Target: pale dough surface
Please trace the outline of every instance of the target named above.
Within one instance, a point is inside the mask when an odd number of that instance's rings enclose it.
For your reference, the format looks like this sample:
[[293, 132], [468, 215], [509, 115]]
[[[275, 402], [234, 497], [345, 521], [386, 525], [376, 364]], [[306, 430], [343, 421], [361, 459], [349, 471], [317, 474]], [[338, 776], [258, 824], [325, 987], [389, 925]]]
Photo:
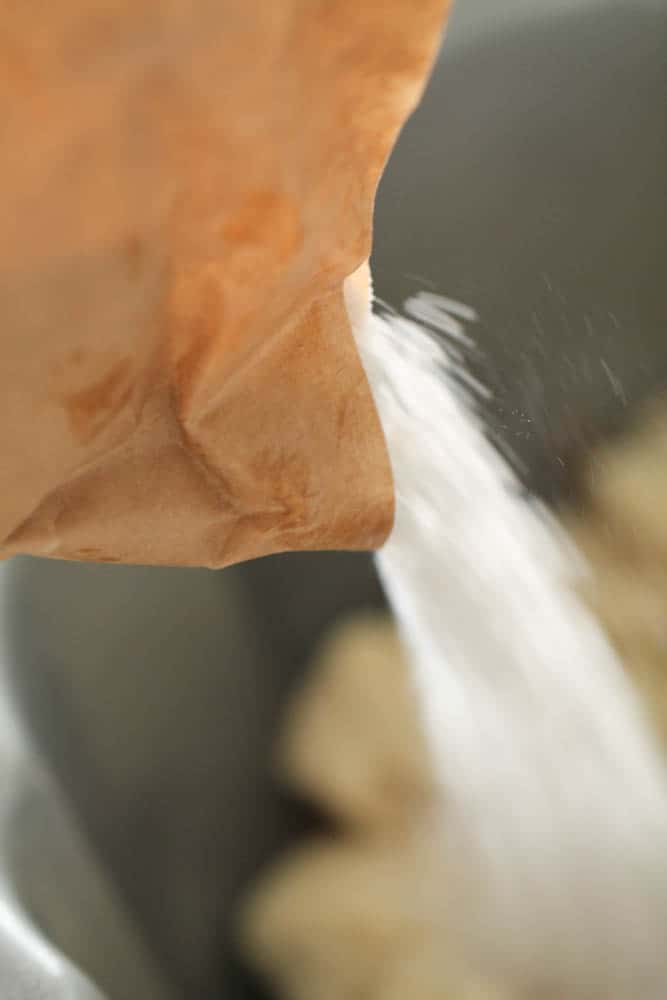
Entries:
[[[242, 939], [247, 956], [287, 1000], [535, 1000], [510, 996], [493, 984], [483, 982], [450, 948], [441, 915], [448, 888], [428, 831], [435, 802], [434, 785], [407, 666], [392, 620], [377, 615], [341, 623], [326, 640], [310, 677], [291, 705], [278, 755], [281, 774], [290, 785], [338, 821], [340, 833], [300, 849], [265, 878], [248, 901], [242, 918]], [[587, 498], [575, 509], [563, 512], [562, 520], [589, 565], [580, 586], [583, 597], [597, 615], [631, 675], [663, 747], [667, 751], [667, 405], [654, 405], [624, 438], [598, 450], [587, 465]]]

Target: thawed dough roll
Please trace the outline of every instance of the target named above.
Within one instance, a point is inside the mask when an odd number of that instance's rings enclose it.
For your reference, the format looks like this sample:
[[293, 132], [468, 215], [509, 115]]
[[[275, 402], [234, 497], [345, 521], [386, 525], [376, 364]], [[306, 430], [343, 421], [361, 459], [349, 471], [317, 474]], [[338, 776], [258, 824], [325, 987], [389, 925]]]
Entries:
[[[342, 623], [327, 639], [308, 681], [288, 712], [279, 758], [282, 774], [292, 786], [332, 815], [342, 826], [339, 836], [302, 849], [263, 880], [245, 907], [242, 934], [246, 955], [287, 1000], [536, 1000], [504, 992], [500, 986], [485, 982], [455, 949], [447, 928], [447, 875], [439, 862], [437, 822], [446, 823], [446, 809], [437, 797], [407, 663], [391, 619], [377, 615]], [[591, 459], [588, 498], [578, 509], [562, 512], [564, 522], [590, 569], [582, 584], [582, 595], [594, 611], [623, 659], [667, 751], [667, 406], [655, 406], [633, 433], [599, 450]]]

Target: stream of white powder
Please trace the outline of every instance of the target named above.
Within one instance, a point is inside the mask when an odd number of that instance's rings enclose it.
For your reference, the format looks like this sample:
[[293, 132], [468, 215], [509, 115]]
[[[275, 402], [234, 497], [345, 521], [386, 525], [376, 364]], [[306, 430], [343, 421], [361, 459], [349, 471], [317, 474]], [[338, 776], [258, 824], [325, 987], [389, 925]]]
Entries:
[[394, 533], [377, 558], [381, 575], [411, 654], [443, 799], [443, 856], [447, 907], [466, 947], [493, 972], [539, 997], [662, 1000], [667, 996], [667, 797], [664, 769], [631, 687], [602, 631], [574, 595], [577, 559], [545, 512], [520, 489], [513, 472], [488, 440], [461, 381], [458, 365], [427, 325], [459, 337], [466, 308], [429, 293], [407, 303], [405, 316], [374, 314], [355, 333], [385, 432], [394, 474], [397, 506]]

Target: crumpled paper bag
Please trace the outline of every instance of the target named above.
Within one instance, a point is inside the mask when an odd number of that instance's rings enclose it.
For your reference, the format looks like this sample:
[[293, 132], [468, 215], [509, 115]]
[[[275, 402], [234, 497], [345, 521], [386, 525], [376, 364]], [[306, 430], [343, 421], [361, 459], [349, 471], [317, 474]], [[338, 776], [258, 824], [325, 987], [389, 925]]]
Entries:
[[217, 566], [285, 549], [374, 548], [384, 541], [392, 521], [393, 489], [382, 433], [351, 335], [342, 283], [369, 256], [374, 190], [397, 131], [416, 103], [434, 55], [448, 0], [275, 0], [61, 0], [51, 5], [14, 4], [4, 12], [0, 43], [0, 219], [0, 555], [23, 553], [83, 560]]

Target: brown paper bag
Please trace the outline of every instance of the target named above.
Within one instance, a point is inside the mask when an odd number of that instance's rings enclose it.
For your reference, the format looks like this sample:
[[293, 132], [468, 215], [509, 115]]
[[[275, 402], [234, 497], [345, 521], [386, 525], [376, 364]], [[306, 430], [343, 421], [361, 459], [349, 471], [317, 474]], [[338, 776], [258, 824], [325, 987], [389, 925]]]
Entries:
[[0, 554], [29, 553], [72, 559], [218, 566], [285, 549], [370, 548], [381, 544], [392, 522], [392, 482], [380, 427], [353, 342], [342, 296], [343, 280], [369, 256], [374, 189], [398, 129], [417, 101], [437, 43], [448, 0], [60, 0], [56, 3], [14, 4], [3, 11], [0, 41]]

